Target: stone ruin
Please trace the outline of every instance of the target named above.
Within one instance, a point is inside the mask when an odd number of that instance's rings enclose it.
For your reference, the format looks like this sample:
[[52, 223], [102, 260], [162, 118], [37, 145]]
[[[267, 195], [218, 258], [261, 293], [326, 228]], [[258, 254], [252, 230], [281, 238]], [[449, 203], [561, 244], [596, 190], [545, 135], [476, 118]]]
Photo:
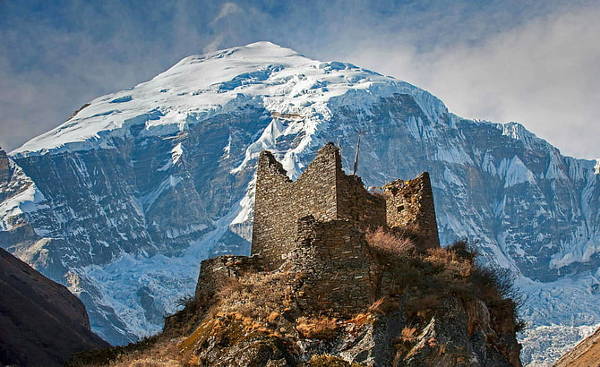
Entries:
[[419, 250], [440, 247], [431, 185], [428, 173], [424, 172], [412, 180], [396, 180], [381, 187], [379, 192], [368, 192], [359, 176], [345, 174], [342, 169], [339, 149], [330, 142], [320, 149], [315, 159], [295, 182], [290, 179], [281, 165], [269, 151], [263, 151], [260, 156], [257, 171], [251, 256], [223, 256], [202, 261], [195, 297], [209, 303], [215, 292], [232, 278], [255, 272], [288, 271], [303, 273], [302, 287], [298, 291], [298, 303], [305, 309], [319, 311], [326, 310], [330, 313], [343, 316], [358, 312], [386, 293], [394, 284], [394, 278], [370, 252], [365, 239], [366, 231], [383, 227], [412, 239]]

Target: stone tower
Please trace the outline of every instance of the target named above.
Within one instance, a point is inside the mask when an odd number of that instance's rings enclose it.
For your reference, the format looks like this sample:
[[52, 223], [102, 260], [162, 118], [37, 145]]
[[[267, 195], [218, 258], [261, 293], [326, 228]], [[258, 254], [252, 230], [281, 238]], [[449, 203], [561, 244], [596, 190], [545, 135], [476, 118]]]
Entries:
[[398, 230], [415, 239], [417, 246], [421, 248], [430, 248], [439, 247], [439, 240], [437, 224], [435, 213], [433, 195], [429, 175], [426, 171], [421, 174], [412, 180], [396, 180], [384, 186], [384, 195], [386, 199], [386, 219], [388, 227]]
[[266, 267], [272, 269], [278, 267], [294, 247], [297, 237], [297, 224], [299, 219], [310, 215], [317, 221], [346, 220], [352, 222], [359, 229], [375, 228], [385, 226], [393, 228], [415, 238], [418, 246], [424, 248], [439, 247], [432, 192], [428, 174], [424, 173], [410, 181], [397, 180], [383, 187], [383, 195], [369, 193], [358, 176], [345, 174], [342, 169], [339, 150], [333, 143], [329, 143], [319, 150], [315, 159], [295, 182], [289, 179], [281, 164], [267, 151], [262, 152], [258, 163], [254, 210], [254, 220], [252, 244], [252, 255], [260, 255]]
[[297, 223], [299, 218], [311, 215], [318, 221], [324, 221], [341, 219], [356, 222], [359, 227], [377, 227], [386, 225], [385, 217], [386, 207], [383, 197], [371, 194], [366, 190], [359, 177], [346, 175], [342, 170], [339, 149], [329, 142], [319, 150], [315, 159], [295, 182], [289, 179], [281, 164], [267, 151], [262, 152], [258, 163], [254, 210], [254, 219], [252, 243], [252, 255], [260, 254], [268, 268], [274, 268], [280, 265], [294, 246], [297, 234]]

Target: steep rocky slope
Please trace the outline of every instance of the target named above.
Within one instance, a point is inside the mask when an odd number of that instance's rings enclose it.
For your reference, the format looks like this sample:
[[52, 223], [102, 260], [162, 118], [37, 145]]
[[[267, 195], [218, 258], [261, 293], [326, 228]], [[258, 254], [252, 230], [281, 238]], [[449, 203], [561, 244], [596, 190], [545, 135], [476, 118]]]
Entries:
[[[315, 237], [314, 243], [307, 243], [300, 235], [297, 246], [278, 269], [269, 271], [255, 267], [263, 261], [259, 254], [251, 257], [225, 256], [203, 262], [203, 273], [196, 298], [189, 301], [184, 309], [166, 320], [164, 333], [140, 344], [94, 353], [79, 355], [77, 365], [123, 367], [132, 365], [201, 366], [310, 367], [413, 366], [418, 367], [490, 366], [521, 367], [514, 303], [502, 293], [508, 289], [499, 276], [476, 266], [472, 255], [461, 243], [448, 249], [432, 248], [420, 252], [404, 238], [379, 233], [378, 238], [385, 237], [385, 247], [380, 247], [374, 239], [367, 240], [362, 236], [349, 236], [345, 238]], [[360, 259], [374, 263], [393, 278], [393, 286], [389, 284], [384, 296], [369, 304], [357, 305], [356, 284], [339, 279], [334, 292], [341, 297], [330, 297], [329, 278], [323, 272], [340, 279], [355, 276], [357, 250], [365, 256]], [[314, 255], [335, 251], [336, 262]], [[225, 277], [221, 281], [207, 282], [218, 273]], [[340, 221], [331, 221], [327, 225], [338, 226]]]
[[82, 303], [63, 286], [48, 279], [4, 250], [0, 249], [0, 365], [31, 366], [61, 366], [75, 353], [93, 349], [105, 348], [109, 345], [91, 331], [88, 316]]
[[[412, 177], [424, 169], [431, 173], [442, 243], [465, 237], [477, 242], [485, 262], [494, 262], [514, 272], [527, 297], [523, 313], [532, 326], [525, 333], [524, 361], [543, 361], [558, 357], [565, 344], [581, 338], [583, 327], [600, 323], [598, 270], [600, 242], [600, 177], [594, 169], [596, 162], [562, 156], [558, 150], [516, 123], [500, 124], [463, 119], [450, 113], [441, 101], [417, 87], [347, 63], [314, 61], [277, 45], [264, 42], [187, 58], [153, 79], [131, 89], [96, 98], [60, 126], [0, 158], [2, 170], [0, 186], [0, 242], [2, 246], [53, 279], [69, 286], [88, 307], [93, 329], [113, 343], [123, 343], [159, 330], [164, 315], [177, 309], [175, 300], [192, 292], [201, 258], [222, 253], [247, 253], [251, 229], [254, 166], [260, 150], [271, 149], [295, 178], [322, 144], [331, 140], [341, 147], [345, 157], [353, 157], [358, 133], [362, 133], [360, 174], [368, 185], [378, 186], [394, 177]], [[558, 326], [558, 336], [571, 335], [569, 340], [548, 341], [557, 352], [548, 354], [537, 329]]]
[[555, 367], [588, 367], [600, 365], [600, 328], [595, 333], [582, 341], [571, 350], [560, 358], [555, 365]]

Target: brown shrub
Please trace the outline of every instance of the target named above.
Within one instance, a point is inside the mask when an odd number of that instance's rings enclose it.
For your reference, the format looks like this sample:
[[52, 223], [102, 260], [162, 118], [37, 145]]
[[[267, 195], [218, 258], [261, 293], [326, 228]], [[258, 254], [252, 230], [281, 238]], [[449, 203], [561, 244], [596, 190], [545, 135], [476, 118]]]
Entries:
[[400, 237], [392, 233], [387, 231], [384, 228], [380, 227], [374, 231], [368, 231], [366, 234], [366, 240], [370, 247], [379, 251], [400, 256], [405, 256], [414, 253], [416, 249], [414, 242], [409, 237]]
[[474, 260], [478, 254], [476, 250], [471, 247], [467, 242], [463, 240], [458, 240], [460, 241], [455, 242], [446, 248], [451, 251], [452, 251], [462, 258], [469, 260]]
[[330, 339], [336, 336], [340, 326], [336, 318], [322, 317], [312, 318], [300, 317], [296, 323], [296, 329], [302, 337], [312, 339]]
[[433, 249], [428, 249], [424, 259], [432, 265], [440, 268], [442, 273], [443, 272], [452, 277], [459, 278], [466, 278], [473, 272], [475, 265], [473, 259], [465, 258], [455, 251], [449, 248], [437, 248]]
[[236, 312], [253, 319], [267, 321], [273, 312], [281, 312], [283, 307], [285, 307], [291, 303], [292, 294], [292, 290], [289, 284], [293, 278], [293, 274], [281, 272], [276, 273], [269, 273], [249, 274], [242, 278], [237, 279], [233, 279], [224, 287], [217, 292], [217, 305], [214, 307], [223, 313], [232, 312]]

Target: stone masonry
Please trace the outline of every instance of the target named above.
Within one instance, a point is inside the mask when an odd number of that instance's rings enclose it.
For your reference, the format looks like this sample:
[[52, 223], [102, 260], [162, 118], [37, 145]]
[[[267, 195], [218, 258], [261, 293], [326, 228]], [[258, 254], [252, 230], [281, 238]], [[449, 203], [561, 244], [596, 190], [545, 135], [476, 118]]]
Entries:
[[203, 261], [201, 266], [198, 283], [195, 294], [195, 298], [207, 302], [213, 297], [215, 292], [227, 284], [229, 280], [244, 276], [246, 273], [258, 272], [262, 270], [259, 264], [258, 258], [254, 256], [243, 256], [225, 255], [209, 259]]
[[429, 174], [425, 173], [410, 181], [398, 180], [384, 186], [383, 195], [373, 194], [365, 189], [359, 176], [347, 175], [343, 172], [338, 148], [329, 143], [320, 150], [315, 159], [295, 182], [291, 181], [280, 163], [267, 150], [261, 154], [258, 165], [254, 212], [254, 221], [252, 245], [252, 254], [261, 254], [267, 268], [277, 268], [293, 247], [296, 233], [296, 224], [298, 219], [311, 214], [317, 221], [340, 220], [350, 220], [361, 229], [374, 228], [385, 226], [406, 232], [416, 238], [419, 246], [424, 248], [439, 247], [438, 234]]
[[312, 215], [299, 219], [296, 247], [289, 255], [288, 261], [284, 266], [284, 270], [303, 274], [302, 281], [297, 293], [297, 302], [303, 310], [317, 312], [328, 309], [328, 313], [346, 317], [358, 312], [375, 300], [378, 295], [372, 285], [371, 265], [369, 261], [369, 251], [363, 232], [355, 226], [354, 222], [347, 220], [335, 220], [324, 222], [316, 221]]
[[418, 247], [423, 248], [430, 248], [439, 247], [439, 241], [437, 224], [433, 204], [433, 197], [429, 174], [424, 172], [416, 178], [408, 181], [402, 180], [397, 180], [388, 184], [383, 187], [386, 200], [386, 209], [387, 225], [391, 228], [401, 231], [410, 236], [416, 241]]

